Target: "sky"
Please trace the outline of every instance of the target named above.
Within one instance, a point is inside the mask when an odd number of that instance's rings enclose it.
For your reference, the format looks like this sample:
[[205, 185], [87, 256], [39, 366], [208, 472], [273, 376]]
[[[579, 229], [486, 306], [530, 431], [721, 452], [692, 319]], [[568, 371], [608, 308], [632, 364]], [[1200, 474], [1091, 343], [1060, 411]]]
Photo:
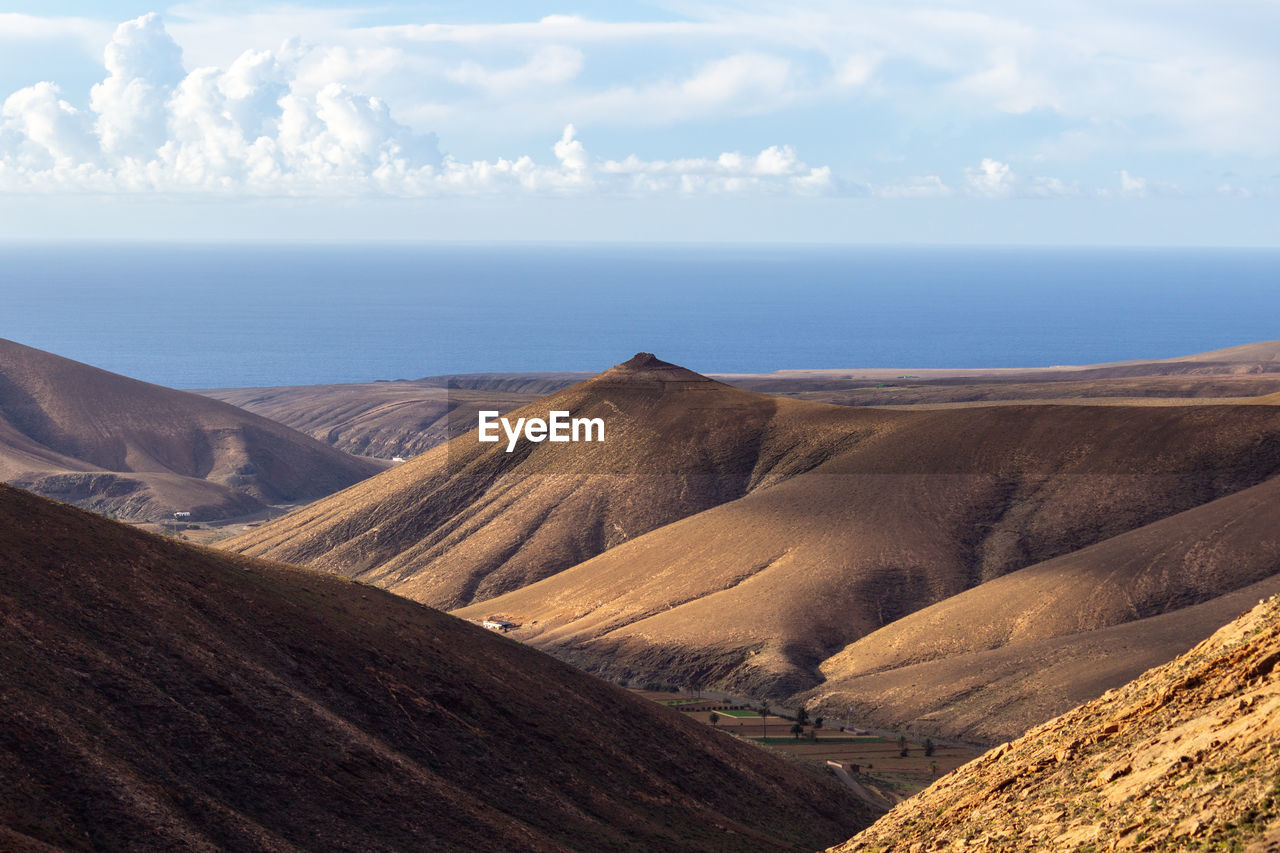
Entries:
[[204, 0], [167, 5], [10, 0], [0, 18], [0, 239], [640, 241], [1025, 245], [1280, 245], [1280, 2], [1271, 0], [1049, 0], [809, 2], [344, 3], [337, 0], [281, 4]]

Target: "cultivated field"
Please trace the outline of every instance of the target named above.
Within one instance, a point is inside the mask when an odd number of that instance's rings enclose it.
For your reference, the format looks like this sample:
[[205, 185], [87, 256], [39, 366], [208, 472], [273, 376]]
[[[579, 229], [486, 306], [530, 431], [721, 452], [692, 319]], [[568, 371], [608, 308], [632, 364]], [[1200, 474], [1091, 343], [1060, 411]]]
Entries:
[[711, 726], [712, 713], [719, 717], [714, 728], [820, 765], [830, 761], [840, 761], [849, 771], [898, 796], [905, 796], [925, 788], [937, 778], [957, 768], [982, 754], [982, 750], [963, 745], [935, 743], [932, 756], [926, 756], [923, 741], [907, 740], [907, 756], [902, 756], [896, 739], [871, 734], [857, 735], [841, 730], [839, 723], [816, 730], [810, 725], [798, 736], [791, 731], [795, 720], [773, 715], [762, 720], [750, 703], [697, 698], [686, 694], [647, 690], [632, 690], [636, 694], [678, 711], [691, 719]]

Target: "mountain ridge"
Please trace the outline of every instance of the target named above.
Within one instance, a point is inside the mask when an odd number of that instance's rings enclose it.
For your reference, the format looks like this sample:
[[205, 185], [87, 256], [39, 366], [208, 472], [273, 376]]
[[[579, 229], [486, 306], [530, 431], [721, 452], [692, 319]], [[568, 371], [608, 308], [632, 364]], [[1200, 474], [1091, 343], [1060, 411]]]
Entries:
[[219, 401], [131, 379], [0, 338], [0, 479], [99, 511], [136, 520], [156, 520], [179, 510], [190, 511], [193, 521], [242, 515], [270, 504], [306, 500], [338, 490], [383, 469], [386, 464], [346, 455], [280, 424]]
[[609, 426], [603, 444], [519, 444], [511, 454], [503, 446], [478, 443], [473, 430], [360, 486], [303, 509], [286, 524], [268, 524], [224, 543], [230, 549], [323, 567], [374, 582], [436, 606], [460, 606], [552, 574], [653, 529], [811, 468], [840, 446], [860, 440], [886, 420], [883, 415], [776, 398], [737, 389], [645, 355], [507, 414], [507, 418], [546, 416], [549, 410], [569, 411], [575, 417], [602, 417]]
[[[1052, 661], [1057, 679], [1033, 705], [1053, 713], [1137, 673], [1117, 663], [1074, 686], [1067, 682], [1080, 655], [1132, 645], [1134, 665], [1154, 663], [1201, 640], [1213, 604], [1179, 631], [1163, 622], [1148, 643], [1128, 624], [1205, 604], [1276, 574], [1266, 529], [1271, 495], [1280, 472], [1280, 409], [1261, 405], [1134, 406], [1022, 405], [903, 411], [841, 407], [754, 394], [643, 354], [507, 415], [510, 419], [560, 410], [612, 419], [605, 445], [518, 445], [511, 454], [465, 435], [386, 474], [229, 541], [228, 547], [348, 574], [475, 620], [497, 617], [517, 624], [513, 636], [606, 678], [714, 685], [741, 695], [787, 697], [837, 715], [843, 682], [895, 691], [892, 723], [937, 736], [989, 739], [1006, 736], [1039, 720], [1014, 706], [1030, 699], [1007, 685]], [[1009, 675], [984, 696], [1009, 709], [980, 731], [971, 728], [976, 699], [956, 704], [944, 690], [905, 692], [898, 680], [948, 667], [921, 657], [873, 669], [834, 671], [843, 650], [894, 637], [891, 625], [958, 595], [1017, 588], [1026, 577], [1087, 577], [1104, 563], [1124, 558], [1143, 584], [1140, 600], [1111, 581], [1113, 600], [1076, 624], [946, 652], [965, 680], [985, 661]], [[1142, 572], [1140, 551], [1152, 542], [1171, 542], [1166, 569]], [[1247, 505], [1258, 521], [1224, 538], [1223, 523]], [[1020, 619], [1016, 595], [990, 612]], [[924, 639], [953, 643], [942, 629]]]
[[502, 844], [519, 850], [812, 850], [870, 822], [870, 815], [832, 776], [776, 757], [488, 631], [381, 591], [330, 575], [189, 546], [0, 485], [0, 563], [0, 775], [7, 783], [0, 805], [0, 838], [7, 847], [35, 849], [471, 850]]
[[831, 852], [953, 849], [957, 846], [985, 850], [1104, 849], [1231, 849], [1262, 853], [1280, 844], [1280, 691], [1275, 670], [1280, 657], [1280, 598], [1273, 595], [1258, 603], [1185, 654], [1043, 724], [952, 772], [896, 807], [869, 828]]
[[[665, 526], [524, 588], [455, 611], [472, 619], [495, 615], [523, 625], [516, 636], [592, 670], [618, 678], [674, 677], [723, 684], [727, 690], [793, 695], [818, 685], [817, 666], [855, 637], [869, 635], [909, 613], [1006, 574], [1067, 555], [1253, 485], [1280, 468], [1280, 413], [1255, 407], [1168, 409], [1011, 407], [897, 414], [872, 436], [800, 474]], [[1261, 577], [1231, 579], [1231, 589]]]

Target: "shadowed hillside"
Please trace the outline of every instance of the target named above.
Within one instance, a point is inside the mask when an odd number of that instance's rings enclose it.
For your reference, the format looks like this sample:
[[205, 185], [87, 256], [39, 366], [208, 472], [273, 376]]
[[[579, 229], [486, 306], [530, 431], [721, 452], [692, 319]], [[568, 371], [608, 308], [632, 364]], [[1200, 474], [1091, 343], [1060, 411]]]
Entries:
[[870, 822], [832, 778], [779, 759], [473, 625], [338, 577], [184, 546], [0, 485], [0, 780], [0, 846], [7, 850], [468, 850], [501, 848], [516, 850], [812, 850]]
[[[820, 665], [824, 683], [807, 697], [811, 705], [833, 713], [854, 707], [860, 720], [891, 728], [917, 728], [987, 742], [1009, 739], [1039, 720], [1061, 712], [1189, 648], [1253, 599], [1280, 591], [1280, 478], [1272, 480], [1066, 555], [999, 578], [911, 614], [853, 643]], [[1080, 666], [1056, 672], [1046, 662], [1079, 658]]]
[[474, 430], [371, 481], [224, 543], [227, 548], [353, 575], [433, 606], [456, 607], [530, 584], [654, 529], [757, 490], [814, 467], [842, 447], [862, 441], [888, 419], [885, 415], [779, 399], [739, 390], [643, 354], [596, 377], [508, 414], [508, 418], [546, 416], [549, 410], [566, 410], [576, 417], [603, 418], [607, 424], [606, 442], [557, 444], [522, 442], [509, 454], [505, 442], [479, 444]]
[[383, 469], [384, 465], [344, 454], [279, 424], [224, 403], [130, 379], [5, 340], [0, 340], [0, 479], [40, 493], [118, 517], [139, 520], [158, 519], [178, 510], [190, 511], [194, 520], [222, 518], [253, 512], [268, 504], [310, 500], [340, 489]]
[[[1261, 406], [1166, 408], [1036, 406], [880, 413], [891, 417], [876, 434], [802, 474], [652, 532], [541, 582], [459, 611], [470, 617], [497, 615], [523, 625], [518, 636], [594, 671], [627, 678], [667, 677], [785, 695], [817, 686], [822, 662], [848, 644], [915, 611], [1025, 567], [1068, 555], [1253, 485], [1280, 469], [1280, 411]], [[1258, 543], [1246, 535], [1223, 543], [1225, 556], [1204, 572], [1187, 578], [1167, 573], [1152, 574], [1141, 609], [1125, 608], [1129, 593], [1117, 584], [1114, 595], [1124, 619], [1099, 620], [1092, 627], [1156, 614], [1244, 586], [1278, 570], [1266, 548], [1258, 560], [1236, 566], [1234, 549], [1253, 548]]]
[[870, 828], [834, 850], [843, 853], [862, 851], [970, 849], [983, 850], [1246, 850], [1264, 853], [1280, 845], [1280, 694], [1275, 668], [1280, 659], [1280, 599], [1273, 597], [1233, 621], [1185, 655], [1040, 726], [952, 772], [921, 793], [901, 803]]
[[[510, 415], [533, 415], [555, 408], [604, 417], [613, 431], [605, 445], [522, 445], [510, 454], [469, 434], [397, 469], [231, 541], [231, 547], [350, 574], [475, 619], [493, 616], [516, 622], [518, 638], [607, 677], [711, 684], [752, 695], [803, 696], [834, 716], [857, 706], [921, 731], [984, 740], [1006, 737], [1191, 646], [1222, 620], [1218, 598], [1277, 574], [1271, 477], [1280, 471], [1280, 410], [1266, 405], [1131, 406], [1033, 405], [902, 411], [854, 409], [774, 398], [735, 389], [645, 355]], [[977, 606], [955, 605], [941, 624], [912, 622], [909, 615], [968, 591]], [[931, 626], [896, 646], [894, 624]], [[1197, 616], [1126, 627], [1202, 604]], [[1105, 652], [1113, 662], [1082, 671], [1083, 660]]]

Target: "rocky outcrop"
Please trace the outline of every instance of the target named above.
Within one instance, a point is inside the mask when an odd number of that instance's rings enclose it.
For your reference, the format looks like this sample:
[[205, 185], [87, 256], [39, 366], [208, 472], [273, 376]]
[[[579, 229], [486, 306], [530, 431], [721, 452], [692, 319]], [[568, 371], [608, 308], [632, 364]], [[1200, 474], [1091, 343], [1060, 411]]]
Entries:
[[1280, 596], [1273, 595], [1186, 654], [981, 756], [900, 805], [835, 851], [928, 851], [961, 848], [973, 850], [1120, 850], [1221, 849], [1268, 851], [1280, 848], [1280, 686], [1275, 669], [1280, 662]]

